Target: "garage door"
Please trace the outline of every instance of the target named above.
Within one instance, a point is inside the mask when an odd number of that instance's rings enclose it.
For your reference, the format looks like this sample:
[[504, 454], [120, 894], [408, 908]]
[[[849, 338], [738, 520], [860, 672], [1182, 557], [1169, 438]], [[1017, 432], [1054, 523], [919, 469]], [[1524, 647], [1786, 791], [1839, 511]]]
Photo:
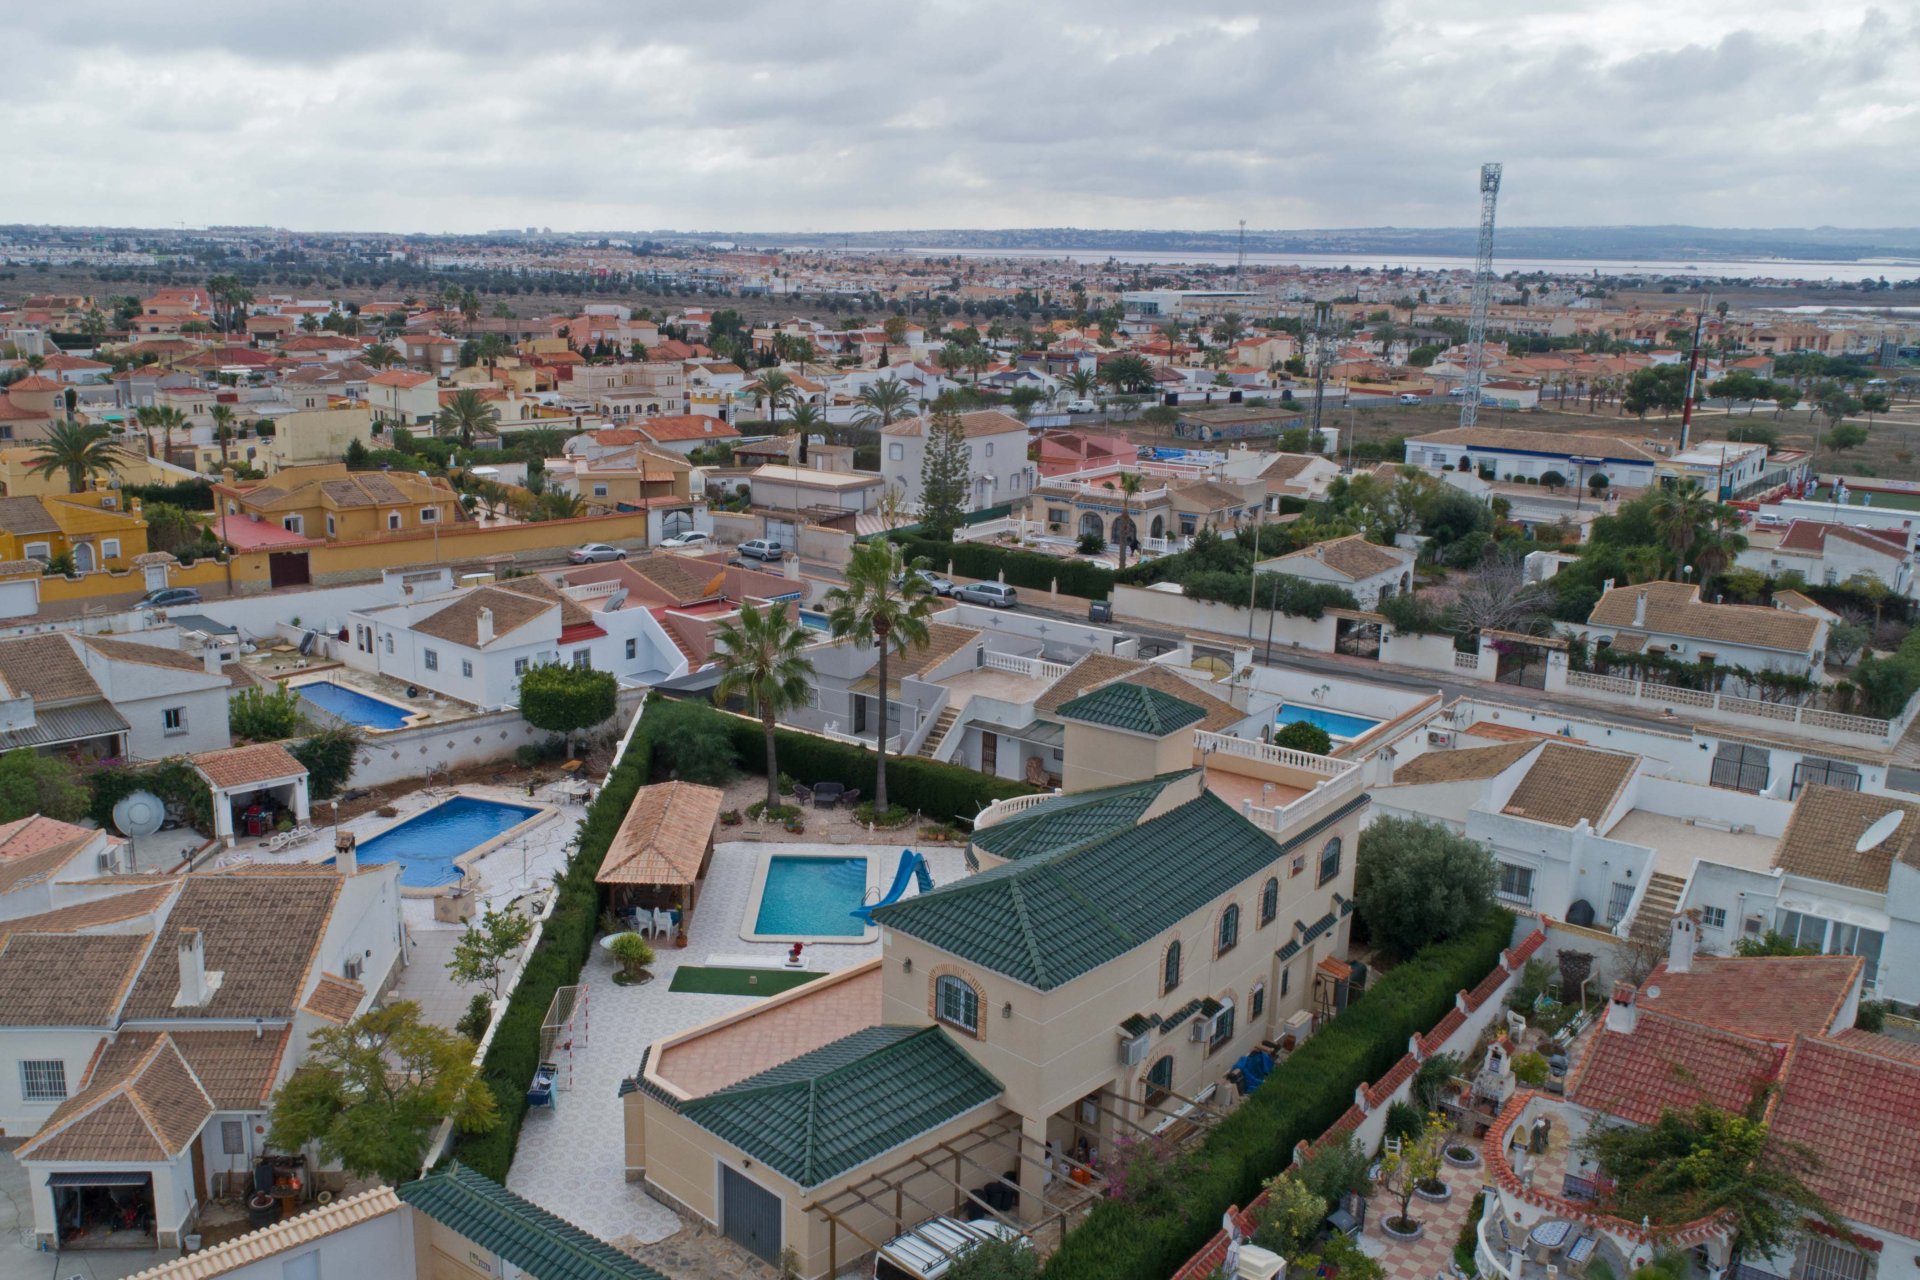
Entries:
[[777, 1197], [736, 1171], [722, 1166], [722, 1230], [724, 1234], [770, 1264], [777, 1266], [781, 1247], [781, 1204]]

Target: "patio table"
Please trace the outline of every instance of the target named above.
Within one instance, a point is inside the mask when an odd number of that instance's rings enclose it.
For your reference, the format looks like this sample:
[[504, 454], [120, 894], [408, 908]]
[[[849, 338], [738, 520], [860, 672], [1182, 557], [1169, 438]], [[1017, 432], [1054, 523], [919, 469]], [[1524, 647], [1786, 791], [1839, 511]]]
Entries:
[[1551, 1219], [1537, 1223], [1530, 1233], [1529, 1238], [1533, 1243], [1550, 1250], [1557, 1250], [1566, 1243], [1572, 1230], [1572, 1223], [1565, 1220]]
[[816, 783], [812, 788], [813, 800], [816, 807], [830, 808], [836, 806], [845, 789], [844, 784], [833, 782]]

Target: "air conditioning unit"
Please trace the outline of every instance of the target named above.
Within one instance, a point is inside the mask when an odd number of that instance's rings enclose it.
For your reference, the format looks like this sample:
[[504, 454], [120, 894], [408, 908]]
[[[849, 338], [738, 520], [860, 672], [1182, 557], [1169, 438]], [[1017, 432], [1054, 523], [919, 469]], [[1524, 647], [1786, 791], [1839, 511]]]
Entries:
[[1450, 731], [1429, 731], [1428, 738], [1429, 745], [1437, 747], [1447, 747], [1452, 745], [1453, 737]]
[[99, 852], [97, 859], [97, 870], [103, 874], [112, 874], [118, 872], [117, 858], [112, 848]]
[[1119, 1045], [1119, 1059], [1122, 1065], [1136, 1066], [1145, 1060], [1150, 1047], [1150, 1036], [1144, 1033], [1136, 1036], [1122, 1036]]
[[1291, 1014], [1283, 1023], [1284, 1033], [1295, 1037], [1296, 1043], [1303, 1041], [1311, 1035], [1314, 1029], [1314, 1021], [1312, 1012], [1303, 1009]]
[[1206, 1039], [1210, 1032], [1212, 1024], [1212, 1019], [1206, 1018], [1195, 1018], [1190, 1025], [1189, 1039], [1193, 1042], [1200, 1042]]
[[1757, 914], [1747, 916], [1743, 922], [1743, 931], [1750, 935], [1758, 935], [1765, 932], [1765, 916]]
[[113, 510], [118, 508], [118, 500], [116, 496], [112, 495], [104, 495], [101, 500], [101, 507], [104, 509]]
[[342, 976], [351, 981], [359, 981], [363, 971], [363, 959], [359, 957], [351, 957], [344, 962], [342, 968]]

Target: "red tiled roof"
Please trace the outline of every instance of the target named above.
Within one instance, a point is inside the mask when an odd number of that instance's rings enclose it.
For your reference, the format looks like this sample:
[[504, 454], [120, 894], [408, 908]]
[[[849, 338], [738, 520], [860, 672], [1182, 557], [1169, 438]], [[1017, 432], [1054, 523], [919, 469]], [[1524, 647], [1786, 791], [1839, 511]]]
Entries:
[[1695, 956], [1689, 973], [1672, 973], [1664, 964], [1654, 970], [1640, 990], [1639, 1009], [1784, 1046], [1797, 1034], [1824, 1034], [1831, 1029], [1859, 977], [1864, 962], [1856, 956], [1728, 957]]
[[562, 644], [576, 643], [606, 636], [607, 632], [597, 624], [592, 622], [584, 622], [562, 627], [557, 641]]
[[1847, 1043], [1799, 1036], [1789, 1052], [1779, 1092], [1770, 1109], [1770, 1135], [1778, 1141], [1805, 1145], [1816, 1157], [1816, 1166], [1804, 1175], [1810, 1186], [1844, 1217], [1910, 1239], [1920, 1238], [1920, 1123], [1920, 1063], [1882, 1056]]
[[1683, 1110], [1705, 1102], [1734, 1113], [1744, 1113], [1779, 1070], [1780, 1051], [1761, 1041], [1642, 1010], [1632, 1033], [1598, 1030], [1568, 1083], [1567, 1097], [1580, 1105], [1642, 1125], [1654, 1123], [1665, 1110]]
[[1369, 1109], [1376, 1109], [1388, 1101], [1399, 1087], [1414, 1076], [1419, 1066], [1418, 1060], [1409, 1052], [1402, 1056], [1388, 1072], [1366, 1089], [1367, 1105]]

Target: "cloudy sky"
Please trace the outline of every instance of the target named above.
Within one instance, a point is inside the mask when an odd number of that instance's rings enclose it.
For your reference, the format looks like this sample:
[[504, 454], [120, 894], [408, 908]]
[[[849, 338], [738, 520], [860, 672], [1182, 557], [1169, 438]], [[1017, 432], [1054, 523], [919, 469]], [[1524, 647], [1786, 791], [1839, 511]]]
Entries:
[[1017, 0], [689, 4], [586, 0], [525, 4], [408, 0], [172, 5], [110, 2], [43, 5], [8, 29], [7, 187], [0, 220], [115, 225], [270, 223], [294, 228], [472, 232], [489, 228], [795, 230], [1056, 226], [1170, 228], [1468, 225], [1479, 162], [1504, 160], [1501, 221], [1513, 225], [1683, 222], [1718, 226], [1911, 225], [1920, 220], [1920, 0], [1822, 4], [1761, 0], [1338, 0], [1334, 4]]

